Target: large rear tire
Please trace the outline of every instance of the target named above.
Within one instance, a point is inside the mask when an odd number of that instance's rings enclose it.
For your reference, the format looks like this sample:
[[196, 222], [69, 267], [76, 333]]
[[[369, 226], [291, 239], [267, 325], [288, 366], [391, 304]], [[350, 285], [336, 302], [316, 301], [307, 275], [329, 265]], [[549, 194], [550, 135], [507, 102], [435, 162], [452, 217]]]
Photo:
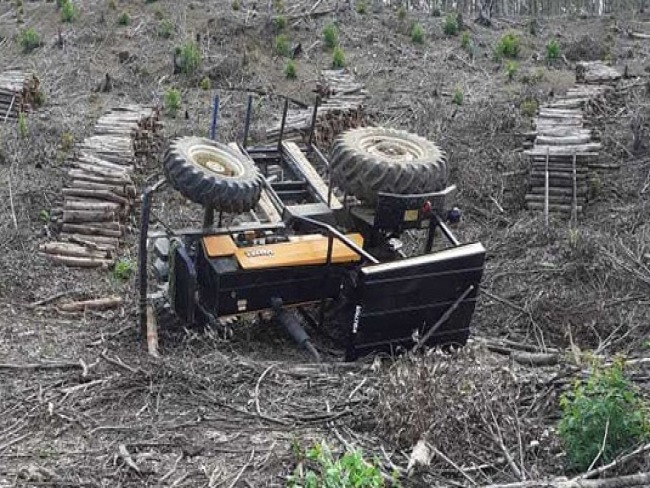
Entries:
[[433, 143], [415, 134], [393, 129], [369, 127], [346, 131], [335, 140], [331, 154], [332, 175], [334, 182], [339, 188], [371, 205], [375, 203], [378, 192], [402, 194], [411, 194], [432, 192], [444, 189], [447, 183], [447, 167], [444, 153]]
[[172, 141], [166, 153], [164, 165], [165, 173], [172, 186], [193, 202], [222, 211], [232, 213], [241, 213], [253, 209], [259, 200], [262, 187], [262, 176], [251, 159], [227, 146], [208, 139], [196, 137], [185, 137]]

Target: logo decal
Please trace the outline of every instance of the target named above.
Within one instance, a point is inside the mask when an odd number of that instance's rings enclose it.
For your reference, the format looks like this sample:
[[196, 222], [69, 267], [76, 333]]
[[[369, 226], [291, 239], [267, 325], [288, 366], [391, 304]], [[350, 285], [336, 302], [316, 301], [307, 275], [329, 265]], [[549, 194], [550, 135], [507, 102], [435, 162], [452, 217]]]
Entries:
[[352, 330], [353, 334], [356, 334], [358, 329], [359, 322], [362, 309], [361, 305], [357, 305], [355, 309], [355, 313], [353, 321], [353, 328]]
[[274, 254], [272, 250], [268, 249], [252, 249], [254, 250], [245, 251], [245, 256], [251, 258], [265, 256], [271, 256]]

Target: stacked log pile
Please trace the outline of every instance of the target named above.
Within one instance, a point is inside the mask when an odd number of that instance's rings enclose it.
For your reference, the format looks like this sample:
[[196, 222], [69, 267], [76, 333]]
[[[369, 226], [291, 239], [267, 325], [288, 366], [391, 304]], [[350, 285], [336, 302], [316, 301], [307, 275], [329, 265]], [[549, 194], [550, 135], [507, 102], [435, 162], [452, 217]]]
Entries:
[[24, 72], [17, 70], [11, 70], [0, 73], [0, 123], [10, 119], [16, 119], [20, 113], [29, 111], [34, 107], [38, 95], [39, 81], [33, 74]]
[[77, 147], [69, 172], [69, 184], [62, 190], [64, 197], [63, 207], [59, 213], [60, 232], [58, 241], [44, 244], [39, 248], [47, 257], [56, 263], [79, 267], [106, 267], [113, 264], [115, 255], [125, 234], [125, 221], [134, 202], [136, 191], [133, 175], [139, 160], [147, 155], [147, 151], [157, 151], [158, 132], [161, 126], [158, 113], [155, 109], [131, 106], [111, 110], [99, 119], [95, 127], [95, 135], [87, 138]]
[[[336, 136], [346, 129], [359, 127], [365, 124], [364, 106], [368, 93], [362, 84], [357, 82], [352, 74], [345, 70], [324, 70], [315, 90], [321, 98], [321, 102], [318, 106], [314, 140], [320, 147], [328, 147]], [[313, 106], [302, 109], [293, 109], [288, 112], [283, 135], [283, 140], [304, 140], [308, 138], [313, 116]], [[268, 140], [275, 141], [279, 139], [281, 128], [281, 120], [267, 131], [266, 135]]]
[[[588, 199], [588, 179], [590, 171], [598, 167], [598, 157], [601, 145], [590, 128], [586, 124], [584, 108], [590, 103], [612, 89], [612, 86], [584, 84], [571, 88], [566, 95], [540, 107], [535, 122], [535, 131], [530, 134], [533, 139], [532, 147], [525, 152], [531, 163], [530, 184], [529, 191], [525, 198], [528, 209], [539, 210], [547, 208], [549, 212], [580, 213]], [[578, 65], [577, 72], [581, 72], [584, 80], [596, 80], [606, 75], [599, 69], [585, 71], [584, 65], [593, 63], [583, 63]], [[607, 74], [607, 80], [615, 78]]]

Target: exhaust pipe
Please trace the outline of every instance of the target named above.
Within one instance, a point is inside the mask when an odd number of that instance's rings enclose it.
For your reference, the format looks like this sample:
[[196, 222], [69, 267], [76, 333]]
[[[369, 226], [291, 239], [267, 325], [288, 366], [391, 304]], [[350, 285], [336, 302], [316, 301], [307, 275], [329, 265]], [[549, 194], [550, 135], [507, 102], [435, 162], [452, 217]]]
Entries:
[[294, 311], [290, 311], [283, 308], [283, 301], [279, 298], [272, 298], [271, 303], [274, 313], [274, 318], [278, 323], [282, 325], [287, 332], [296, 343], [310, 353], [315, 362], [321, 362], [321, 356], [311, 342], [310, 338], [302, 325], [298, 316]]

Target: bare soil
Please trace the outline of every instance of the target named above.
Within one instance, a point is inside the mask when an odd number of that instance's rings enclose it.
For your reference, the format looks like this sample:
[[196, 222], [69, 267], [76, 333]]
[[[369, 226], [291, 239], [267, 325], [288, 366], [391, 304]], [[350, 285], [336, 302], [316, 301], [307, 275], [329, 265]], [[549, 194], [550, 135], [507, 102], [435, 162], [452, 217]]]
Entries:
[[[296, 81], [284, 78], [285, 61], [273, 51], [275, 30], [266, 4], [243, 1], [236, 12], [229, 2], [105, 2], [78, 2], [78, 19], [62, 24], [54, 2], [24, 1], [24, 24], [16, 24], [14, 2], [0, 2], [0, 67], [30, 68], [40, 77], [47, 101], [28, 117], [29, 136], [22, 139], [13, 123], [0, 125], [0, 486], [285, 486], [297, 462], [295, 450], [325, 439], [338, 451], [355, 446], [378, 458], [385, 473], [404, 473], [412, 445], [424, 436], [478, 484], [518, 479], [503, 454], [510, 451], [527, 479], [570, 475], [554, 430], [559, 414], [558, 397], [577, 378], [587, 373], [584, 355], [641, 357], [647, 355], [650, 311], [650, 208], [648, 201], [650, 178], [647, 131], [640, 151], [633, 154], [630, 121], [649, 112], [645, 84], [650, 50], [646, 42], [626, 38], [623, 20], [613, 17], [540, 20], [536, 37], [529, 34], [526, 19], [500, 19], [490, 30], [465, 19], [474, 45], [472, 58], [460, 45], [460, 37], [443, 35], [441, 18], [411, 10], [402, 21], [392, 9], [362, 15], [347, 9], [314, 18], [298, 17], [312, 6], [286, 3], [287, 34], [293, 47], [300, 42]], [[368, 108], [372, 123], [411, 130], [437, 142], [448, 154], [463, 220], [454, 231], [462, 241], [480, 240], [490, 253], [474, 323], [473, 344], [457, 355], [428, 354], [417, 358], [378, 358], [351, 364], [311, 365], [278, 330], [248, 322], [236, 325], [234, 337], [228, 340], [211, 331], [181, 330], [163, 332], [161, 360], [147, 357], [137, 339], [135, 281], [118, 282], [108, 270], [80, 270], [54, 266], [37, 253], [38, 245], [51, 237], [48, 214], [62, 202], [60, 193], [67, 169], [64, 133], [81, 142], [103, 110], [125, 103], [160, 104], [169, 87], [179, 88], [183, 105], [178, 117], [165, 119], [165, 136], [207, 134], [215, 89], [222, 99], [218, 138], [225, 143], [242, 137], [247, 90], [256, 92], [252, 138], [262, 142], [265, 128], [279, 119], [282, 94], [311, 103], [319, 71], [331, 65], [331, 52], [321, 43], [321, 28], [330, 21], [337, 22], [348, 66], [371, 92]], [[613, 96], [592, 111], [591, 120], [603, 137], [603, 162], [621, 162], [620, 171], [601, 176], [592, 186], [593, 198], [574, 231], [563, 217], [553, 217], [548, 231], [539, 216], [524, 210], [527, 163], [520, 150], [532, 120], [520, 110], [524, 99], [543, 101], [574, 85], [573, 58], [589, 56], [590, 46], [630, 75]], [[470, 486], [470, 481], [439, 455], [430, 466], [401, 481], [404, 486]], [[174, 227], [200, 223], [200, 209], [168, 191], [156, 212]], [[510, 29], [523, 39], [517, 74], [511, 82], [492, 52], [496, 40]], [[120, 310], [67, 315], [56, 308], [58, 302], [115, 294], [125, 299]], [[173, 51], [183, 40], [199, 38], [204, 57], [199, 74], [173, 74]], [[559, 361], [551, 366], [522, 365], [495, 351], [494, 343], [539, 352], [558, 351]], [[44, 44], [30, 54], [23, 53], [17, 35], [28, 26], [38, 31]], [[569, 61], [545, 62], [545, 42], [557, 37]], [[158, 154], [140, 173], [141, 185], [162, 176]], [[648, 367], [642, 363], [630, 371], [644, 395], [648, 395]], [[136, 260], [137, 211], [124, 257]], [[412, 44], [408, 32], [416, 20], [424, 27], [425, 44]], [[158, 36], [160, 17], [171, 19], [176, 28], [169, 40]], [[621, 473], [650, 468], [647, 458], [619, 469]], [[97, 91], [107, 72], [114, 82], [110, 93]], [[121, 27], [116, 21], [121, 11], [129, 11], [132, 24]], [[199, 89], [200, 80], [209, 76], [213, 90]], [[334, 2], [323, 1], [316, 11], [333, 10]], [[463, 93], [463, 105], [451, 103], [455, 91]], [[57, 296], [41, 306], [33, 303]]]

